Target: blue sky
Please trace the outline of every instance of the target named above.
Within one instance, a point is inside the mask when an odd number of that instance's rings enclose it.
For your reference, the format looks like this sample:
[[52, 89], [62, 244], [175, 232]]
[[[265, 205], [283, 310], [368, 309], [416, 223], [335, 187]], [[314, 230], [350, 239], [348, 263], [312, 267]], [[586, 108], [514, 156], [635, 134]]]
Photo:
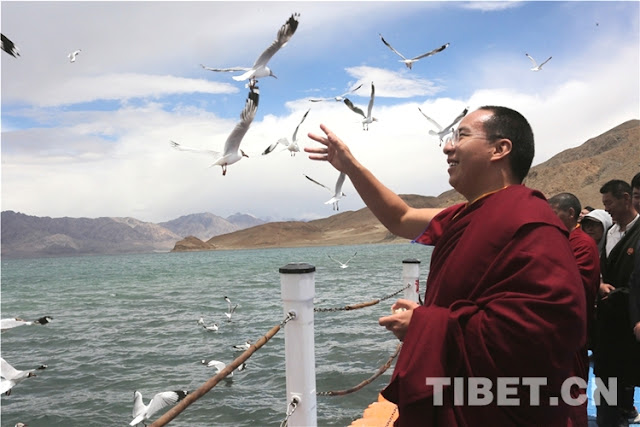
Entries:
[[[627, 2], [177, 2], [38, 2], [4, 1], [0, 4], [2, 32], [20, 47], [21, 57], [1, 54], [2, 114], [2, 208], [37, 216], [82, 217], [120, 216], [161, 223], [190, 213], [209, 212], [225, 217], [238, 211], [269, 219], [314, 219], [333, 215], [328, 192], [305, 179], [304, 173], [332, 188], [338, 174], [328, 163], [310, 161], [303, 152], [293, 157], [285, 150], [259, 156], [266, 147], [284, 136], [290, 139], [304, 112], [312, 108], [297, 134], [300, 146], [316, 144], [306, 136], [324, 123], [337, 133], [368, 168], [396, 193], [436, 196], [449, 189], [446, 161], [438, 140], [427, 133], [432, 127], [417, 107], [444, 125], [468, 106], [473, 110], [488, 103], [516, 108], [530, 120], [536, 139], [535, 165], [627, 121], [640, 118], [640, 2]], [[205, 71], [199, 64], [215, 67], [249, 66], [274, 39], [278, 30], [294, 11], [300, 13], [298, 32], [268, 63], [278, 78], [261, 78], [259, 109], [241, 147], [252, 156], [230, 166], [225, 177], [208, 156], [171, 149], [170, 139], [191, 147], [221, 150], [244, 105], [247, 94], [245, 83], [232, 80], [234, 74]], [[365, 133], [356, 115], [340, 102], [310, 103], [309, 97], [330, 97], [364, 84], [350, 99], [364, 109], [369, 99], [371, 81], [377, 89], [373, 115], [380, 119]], [[407, 57], [416, 56], [450, 42], [448, 49], [417, 62], [409, 71], [381, 41], [379, 34]], [[340, 211], [362, 209], [363, 203], [347, 179]], [[540, 72], [532, 72], [527, 52], [539, 61], [553, 57]], [[82, 48], [75, 63], [68, 62], [67, 53]]]

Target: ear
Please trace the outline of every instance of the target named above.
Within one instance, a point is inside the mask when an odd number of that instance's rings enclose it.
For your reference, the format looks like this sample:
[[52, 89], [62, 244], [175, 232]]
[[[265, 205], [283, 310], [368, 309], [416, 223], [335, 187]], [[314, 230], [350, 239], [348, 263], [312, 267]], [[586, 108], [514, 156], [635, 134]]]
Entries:
[[498, 160], [506, 157], [512, 150], [512, 143], [510, 139], [505, 138], [501, 138], [494, 142], [492, 156], [492, 160]]

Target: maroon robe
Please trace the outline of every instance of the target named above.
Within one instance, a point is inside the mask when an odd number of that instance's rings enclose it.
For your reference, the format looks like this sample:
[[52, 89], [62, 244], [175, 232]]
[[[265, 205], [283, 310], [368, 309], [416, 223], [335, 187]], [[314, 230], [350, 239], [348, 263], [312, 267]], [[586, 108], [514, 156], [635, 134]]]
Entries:
[[[574, 256], [569, 245], [566, 229], [551, 209], [542, 194], [521, 185], [513, 185], [483, 198], [470, 205], [460, 204], [446, 209], [436, 216], [416, 242], [434, 245], [424, 304], [414, 310], [390, 384], [382, 391], [383, 397], [399, 405], [399, 416], [395, 426], [570, 426], [568, 407], [561, 397], [560, 388], [564, 380], [573, 375], [575, 354], [586, 340], [585, 295]], [[453, 387], [445, 386], [440, 405], [434, 398], [434, 387], [425, 385], [427, 378], [472, 378], [486, 378], [492, 381], [494, 398], [489, 405], [461, 405], [454, 402]], [[517, 389], [518, 406], [510, 406], [497, 403], [497, 377], [515, 377], [522, 383], [522, 377], [542, 378], [547, 384], [539, 388], [540, 405], [531, 404], [530, 387], [522, 386]], [[548, 404], [550, 396], [556, 397], [557, 405]]]
[[[580, 228], [576, 227], [570, 232], [569, 239], [569, 243], [573, 251], [581, 277], [586, 297], [587, 331], [589, 337], [594, 333], [593, 329], [595, 325], [595, 302], [600, 283], [600, 259], [597, 245], [593, 239]], [[587, 384], [589, 374], [588, 343], [585, 343], [576, 355], [574, 361], [574, 375], [581, 377]], [[573, 407], [572, 421], [574, 426], [588, 426], [587, 405], [586, 399], [583, 405]], [[580, 390], [575, 386], [570, 392], [574, 398], [581, 394], [586, 394], [586, 388]]]

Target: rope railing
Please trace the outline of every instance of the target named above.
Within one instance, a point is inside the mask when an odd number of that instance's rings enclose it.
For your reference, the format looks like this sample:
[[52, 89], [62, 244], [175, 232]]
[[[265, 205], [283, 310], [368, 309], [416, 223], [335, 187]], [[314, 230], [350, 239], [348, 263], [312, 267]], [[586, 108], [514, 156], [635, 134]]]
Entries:
[[150, 425], [149, 427], [161, 427], [167, 424], [181, 413], [189, 406], [210, 391], [211, 389], [248, 359], [259, 349], [265, 344], [289, 321], [295, 318], [295, 313], [289, 312], [283, 321], [268, 331], [264, 336], [259, 339], [246, 350], [223, 369], [204, 383], [204, 384], [194, 391], [187, 394], [183, 400], [182, 400]]
[[398, 355], [402, 345], [402, 343], [399, 343], [394, 353], [378, 370], [374, 375], [351, 388], [345, 390], [333, 391], [321, 392], [317, 392], [317, 395], [322, 396], [341, 396], [349, 394], [358, 391], [367, 385], [371, 383], [389, 369], [393, 361]]
[[410, 288], [411, 284], [410, 284], [393, 293], [384, 297], [370, 301], [356, 304], [348, 305], [343, 307], [323, 308], [314, 308], [314, 312], [326, 312], [347, 311], [359, 309], [375, 305], [383, 301], [391, 298]]

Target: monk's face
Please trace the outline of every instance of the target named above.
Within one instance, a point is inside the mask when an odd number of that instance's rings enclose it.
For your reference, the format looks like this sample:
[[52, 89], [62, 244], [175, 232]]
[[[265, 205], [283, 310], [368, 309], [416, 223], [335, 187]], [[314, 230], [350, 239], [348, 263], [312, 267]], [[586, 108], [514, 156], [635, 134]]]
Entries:
[[449, 182], [454, 189], [471, 201], [488, 191], [487, 185], [483, 180], [491, 163], [493, 152], [493, 146], [485, 133], [483, 123], [491, 117], [493, 113], [485, 110], [477, 110], [464, 117], [453, 135], [444, 146], [443, 151], [447, 156]]
[[632, 191], [632, 202], [633, 206], [636, 211], [636, 212], [640, 213], [640, 188], [633, 188]]

